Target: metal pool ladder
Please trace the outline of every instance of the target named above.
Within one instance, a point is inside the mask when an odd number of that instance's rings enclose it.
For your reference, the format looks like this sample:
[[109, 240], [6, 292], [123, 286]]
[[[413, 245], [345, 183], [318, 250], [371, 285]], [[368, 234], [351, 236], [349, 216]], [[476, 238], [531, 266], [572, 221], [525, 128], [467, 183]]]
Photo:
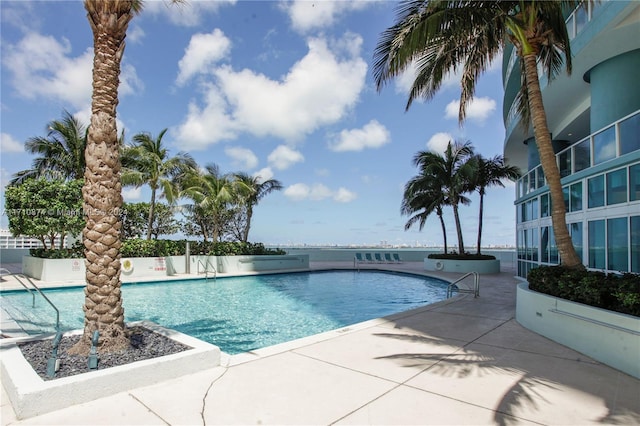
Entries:
[[[200, 271], [200, 266], [202, 266], [204, 270], [205, 278], [205, 280], [208, 280], [209, 273], [213, 271], [215, 281], [217, 278], [217, 272], [215, 267], [211, 262], [208, 256], [207, 255], [206, 262], [201, 261], [203, 260], [198, 260], [197, 271], [198, 276], [201, 272]], [[210, 266], [211, 270], [209, 268]]]
[[[13, 276], [27, 291], [32, 297], [32, 307], [35, 307], [35, 294], [33, 290], [37, 291], [56, 312], [56, 323], [55, 327], [56, 331], [60, 331], [60, 317], [59, 310], [51, 301], [29, 277], [23, 274], [19, 273], [13, 273], [5, 268], [0, 268], [0, 276]], [[32, 289], [31, 289], [24, 283], [23, 279], [28, 282]]]
[[479, 297], [479, 274], [476, 272], [469, 272], [453, 282], [450, 283], [447, 288], [447, 298], [451, 297], [453, 293], [453, 286], [459, 282], [460, 282], [469, 276], [474, 275], [474, 284], [473, 289], [462, 289], [458, 288], [458, 293], [470, 293], [474, 294], [474, 298]]

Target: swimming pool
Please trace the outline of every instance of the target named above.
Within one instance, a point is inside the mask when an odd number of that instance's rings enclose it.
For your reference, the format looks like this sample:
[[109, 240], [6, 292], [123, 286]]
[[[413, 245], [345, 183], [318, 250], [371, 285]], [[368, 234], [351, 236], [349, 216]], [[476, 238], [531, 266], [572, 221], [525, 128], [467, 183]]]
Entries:
[[[313, 272], [232, 277], [204, 280], [167, 281], [137, 284], [124, 284], [122, 288], [126, 321], [149, 320], [219, 346], [225, 353], [236, 354], [343, 327], [360, 322], [404, 311], [445, 299], [448, 283], [442, 280], [416, 275], [376, 271], [320, 271]], [[2, 292], [2, 306], [29, 333], [53, 332], [54, 312], [41, 298], [36, 300], [36, 308], [31, 307], [31, 296], [24, 291]], [[84, 295], [82, 287], [43, 290], [60, 311], [61, 326], [64, 330], [82, 328], [84, 316], [82, 309]]]

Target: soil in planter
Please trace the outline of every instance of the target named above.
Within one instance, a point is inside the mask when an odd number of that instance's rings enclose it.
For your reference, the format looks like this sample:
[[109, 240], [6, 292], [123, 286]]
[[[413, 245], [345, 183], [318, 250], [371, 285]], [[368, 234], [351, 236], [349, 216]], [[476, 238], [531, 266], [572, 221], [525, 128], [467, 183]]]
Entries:
[[[114, 353], [104, 354], [98, 353], [98, 370], [99, 370], [181, 352], [192, 348], [141, 326], [129, 328], [131, 345], [127, 349]], [[41, 340], [17, 344], [25, 358], [41, 378], [48, 380], [71, 376], [92, 371], [88, 366], [88, 356], [71, 355], [67, 354], [67, 350], [77, 343], [81, 336], [63, 336], [58, 347], [58, 358], [60, 362], [60, 367], [53, 378], [47, 377], [47, 362], [52, 355], [53, 339]]]

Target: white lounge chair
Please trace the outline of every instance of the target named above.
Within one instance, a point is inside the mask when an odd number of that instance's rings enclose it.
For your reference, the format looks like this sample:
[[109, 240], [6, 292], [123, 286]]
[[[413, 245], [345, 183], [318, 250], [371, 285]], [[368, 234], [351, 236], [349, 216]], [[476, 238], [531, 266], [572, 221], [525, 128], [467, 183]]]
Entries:
[[392, 258], [390, 253], [384, 253], [384, 258], [386, 263], [394, 263], [394, 260]]
[[366, 261], [370, 263], [374, 263], [374, 259], [372, 257], [371, 253], [365, 253], [365, 257]]
[[384, 263], [382, 256], [380, 253], [375, 253], [374, 255], [376, 263]]
[[402, 260], [400, 258], [398, 253], [393, 253], [393, 258], [396, 263], [402, 263]]

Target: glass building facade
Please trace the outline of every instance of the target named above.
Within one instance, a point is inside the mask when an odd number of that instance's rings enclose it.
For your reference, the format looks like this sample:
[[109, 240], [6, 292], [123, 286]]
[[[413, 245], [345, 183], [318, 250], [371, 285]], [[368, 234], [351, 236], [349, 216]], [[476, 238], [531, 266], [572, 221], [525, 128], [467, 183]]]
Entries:
[[[640, 272], [640, 84], [636, 76], [640, 62], [640, 2], [603, 1], [593, 5], [589, 2], [569, 14], [566, 21], [572, 41], [573, 72], [570, 76], [565, 73], [550, 82], [543, 76], [540, 80], [546, 112], [562, 182], [567, 226], [577, 253], [588, 268], [610, 272]], [[504, 155], [508, 162], [519, 167], [523, 173], [516, 186], [516, 240], [519, 277], [526, 277], [530, 270], [540, 265], [555, 265], [561, 262], [555, 241], [551, 217], [552, 205], [531, 129], [523, 129], [515, 112], [514, 100], [520, 81], [520, 71], [513, 60], [514, 52], [508, 48], [504, 54], [503, 75], [505, 89], [504, 110], [506, 134]]]

